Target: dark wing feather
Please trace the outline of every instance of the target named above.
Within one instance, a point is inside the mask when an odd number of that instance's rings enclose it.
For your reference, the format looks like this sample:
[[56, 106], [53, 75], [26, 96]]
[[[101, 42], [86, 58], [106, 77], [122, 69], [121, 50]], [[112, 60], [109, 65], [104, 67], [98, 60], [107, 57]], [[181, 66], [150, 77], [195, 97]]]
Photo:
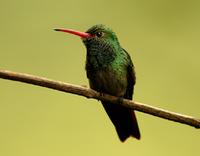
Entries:
[[[124, 96], [124, 98], [129, 99], [131, 99], [131, 101], [133, 96], [134, 90], [134, 86], [136, 82], [136, 78], [135, 73], [134, 66], [132, 62], [131, 58], [126, 50], [123, 51], [127, 54], [128, 62], [129, 62], [127, 68], [127, 83], [128, 81], [126, 92]], [[140, 139], [140, 133], [139, 128], [136, 117], [135, 112], [133, 110], [129, 110], [129, 114], [131, 114], [131, 126], [132, 124], [131, 130], [132, 128], [131, 133], [131, 135], [136, 138], [139, 139]]]
[[134, 86], [136, 82], [136, 78], [135, 74], [136, 75], [135, 73], [134, 66], [132, 62], [131, 58], [127, 51], [124, 49], [123, 49], [127, 56], [127, 63], [128, 61], [127, 68], [127, 81], [128, 85], [127, 83], [127, 88], [126, 92], [124, 96], [124, 98], [131, 99], [131, 101], [133, 96], [134, 90]]

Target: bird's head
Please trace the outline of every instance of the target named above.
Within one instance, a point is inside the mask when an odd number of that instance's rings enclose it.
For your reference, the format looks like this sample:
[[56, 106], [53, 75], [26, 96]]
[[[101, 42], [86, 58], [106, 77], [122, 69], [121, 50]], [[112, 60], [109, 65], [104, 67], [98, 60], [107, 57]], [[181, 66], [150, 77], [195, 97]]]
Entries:
[[93, 26], [90, 28], [85, 32], [76, 31], [71, 29], [54, 29], [54, 30], [68, 33], [76, 35], [80, 37], [81, 37], [82, 40], [87, 49], [88, 50], [92, 50], [97, 51], [100, 49], [104, 51], [111, 50], [118, 50], [120, 47], [116, 34], [113, 32], [111, 28], [104, 26], [106, 25], [99, 24], [94, 26]]

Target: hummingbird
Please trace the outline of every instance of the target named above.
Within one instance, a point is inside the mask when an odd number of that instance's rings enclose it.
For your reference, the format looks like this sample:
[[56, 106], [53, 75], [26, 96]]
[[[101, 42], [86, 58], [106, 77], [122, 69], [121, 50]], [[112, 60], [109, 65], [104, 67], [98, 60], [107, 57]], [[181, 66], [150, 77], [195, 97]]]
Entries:
[[[53, 30], [64, 32], [78, 36], [81, 38], [86, 48], [86, 64], [85, 66], [87, 78], [89, 79], [90, 88], [95, 90], [103, 94], [104, 93], [119, 97], [120, 98], [124, 98], [132, 100], [133, 95], [134, 91], [134, 86], [136, 82], [135, 70], [130, 56], [126, 50], [122, 48], [114, 31], [110, 28], [102, 24], [98, 24], [91, 27], [86, 32], [76, 31], [77, 30], [59, 28]], [[114, 125], [120, 140], [123, 142], [131, 136], [137, 139], [140, 139], [140, 133], [136, 117], [134, 110], [129, 109], [119, 105], [115, 105], [107, 102], [101, 101], [103, 106], [111, 121]]]

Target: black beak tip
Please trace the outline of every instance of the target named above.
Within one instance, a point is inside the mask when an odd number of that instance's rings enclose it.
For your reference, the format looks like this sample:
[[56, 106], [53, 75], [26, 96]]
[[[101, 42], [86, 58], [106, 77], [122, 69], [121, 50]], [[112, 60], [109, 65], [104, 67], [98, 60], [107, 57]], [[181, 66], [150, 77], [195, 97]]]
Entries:
[[54, 28], [56, 29], [52, 29], [55, 31], [60, 31], [60, 29]]

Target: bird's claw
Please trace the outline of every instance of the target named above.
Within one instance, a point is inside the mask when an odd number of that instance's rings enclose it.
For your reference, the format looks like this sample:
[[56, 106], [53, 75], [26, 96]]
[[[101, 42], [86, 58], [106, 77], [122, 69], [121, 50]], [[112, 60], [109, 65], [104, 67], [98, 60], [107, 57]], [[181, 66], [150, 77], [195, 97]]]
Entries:
[[[104, 95], [104, 93], [103, 92], [99, 92], [99, 97], [103, 97]], [[99, 102], [99, 99], [98, 100]]]
[[123, 102], [123, 97], [119, 97], [117, 100], [119, 104], [122, 104]]
[[99, 96], [103, 97], [105, 95], [103, 94], [105, 93], [101, 92], [100, 91]]

